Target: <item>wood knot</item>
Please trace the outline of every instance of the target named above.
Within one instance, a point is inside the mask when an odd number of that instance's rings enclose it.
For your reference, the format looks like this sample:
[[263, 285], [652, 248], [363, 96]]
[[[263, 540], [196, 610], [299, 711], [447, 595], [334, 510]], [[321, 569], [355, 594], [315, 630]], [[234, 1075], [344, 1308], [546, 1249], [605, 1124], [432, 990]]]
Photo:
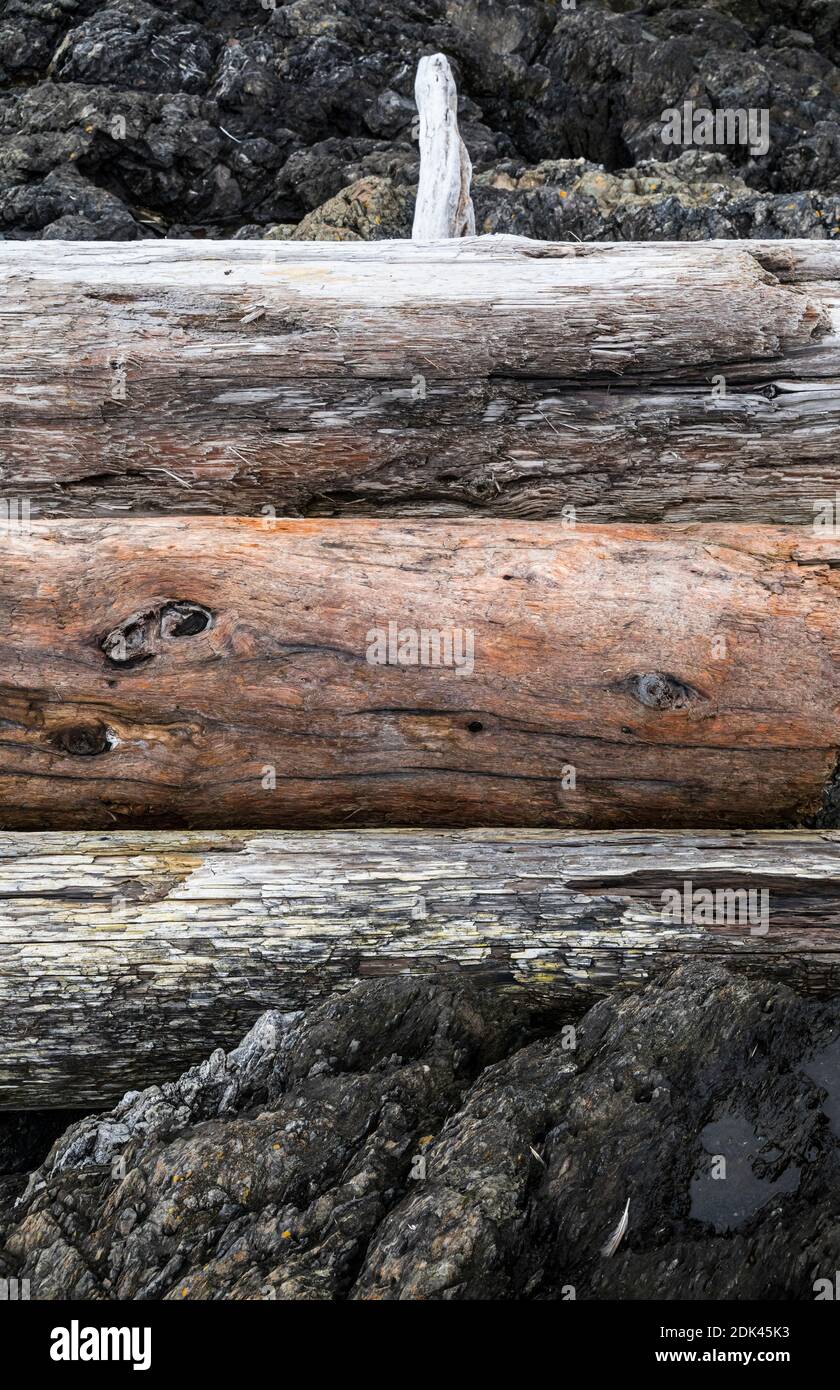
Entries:
[[160, 613], [160, 629], [163, 640], [197, 635], [207, 630], [211, 622], [211, 616], [208, 610], [197, 604], [184, 601], [166, 603]]
[[172, 600], [146, 612], [132, 615], [106, 635], [100, 642], [100, 647], [111, 665], [128, 668], [144, 663], [159, 654], [162, 646], [167, 641], [195, 636], [209, 629], [212, 624], [212, 613], [202, 605], [186, 600]]
[[116, 738], [112, 731], [102, 723], [98, 721], [87, 724], [70, 725], [59, 728], [51, 734], [49, 741], [56, 750], [69, 755], [88, 757], [97, 756], [109, 751], [115, 746]]
[[652, 672], [630, 676], [625, 684], [633, 697], [646, 707], [665, 711], [682, 709], [699, 697], [699, 692], [669, 673]]

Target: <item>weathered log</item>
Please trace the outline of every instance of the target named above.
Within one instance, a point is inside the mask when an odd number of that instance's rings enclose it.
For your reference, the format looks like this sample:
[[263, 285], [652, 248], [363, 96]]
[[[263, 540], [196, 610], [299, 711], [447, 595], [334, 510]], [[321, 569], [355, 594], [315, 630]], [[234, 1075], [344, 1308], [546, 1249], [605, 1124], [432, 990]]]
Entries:
[[473, 511], [539, 518], [574, 507], [580, 519], [812, 522], [816, 504], [838, 489], [836, 438], [840, 405], [840, 244], [820, 242], [564, 245], [502, 236], [428, 245], [401, 242], [357, 244], [144, 242], [118, 245], [0, 242], [4, 334], [0, 350], [0, 501], [23, 497], [37, 516], [110, 516], [130, 514], [461, 514]]
[[[832, 834], [644, 834], [571, 836], [552, 833], [471, 831], [450, 833], [0, 835], [0, 1108], [102, 1106], [133, 1088], [174, 1076], [216, 1046], [231, 1047], [264, 1008], [287, 1010], [362, 978], [398, 973], [454, 973], [477, 984], [518, 991], [527, 1007], [566, 1009], [620, 982], [638, 983], [682, 952], [727, 958], [747, 968], [769, 971], [803, 989], [835, 989], [840, 981], [840, 836]], [[691, 919], [699, 910], [673, 915], [670, 897], [697, 904], [705, 891], [716, 904], [710, 926]]]
[[137, 519], [130, 523], [46, 522], [8, 535], [0, 552], [0, 805], [5, 829], [275, 826], [306, 827], [401, 824], [609, 827], [797, 826], [818, 815], [840, 748], [840, 537], [815, 538], [806, 530], [725, 526], [564, 528], [560, 523]]

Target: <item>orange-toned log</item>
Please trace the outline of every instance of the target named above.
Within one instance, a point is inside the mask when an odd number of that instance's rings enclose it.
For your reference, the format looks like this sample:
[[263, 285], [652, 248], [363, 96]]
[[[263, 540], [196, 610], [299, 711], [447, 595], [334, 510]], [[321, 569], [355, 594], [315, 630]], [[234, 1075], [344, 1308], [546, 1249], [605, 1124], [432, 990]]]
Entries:
[[6, 534], [0, 555], [0, 818], [5, 828], [446, 826], [671, 827], [787, 826], [812, 821], [829, 801], [840, 736], [840, 541], [797, 529], [727, 526], [565, 528], [559, 523], [174, 520], [50, 522]]

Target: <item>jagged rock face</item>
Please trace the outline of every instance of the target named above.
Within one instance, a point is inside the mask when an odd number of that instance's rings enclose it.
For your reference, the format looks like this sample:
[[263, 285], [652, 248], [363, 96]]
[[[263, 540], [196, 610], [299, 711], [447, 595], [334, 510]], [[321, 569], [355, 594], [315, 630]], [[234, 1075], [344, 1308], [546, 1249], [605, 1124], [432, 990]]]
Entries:
[[[52, 1145], [74, 1118], [82, 1118], [81, 1114], [74, 1116], [74, 1112], [48, 1111], [0, 1113], [0, 1213], [12, 1203], [26, 1186], [26, 1175], [39, 1164]], [[0, 1276], [5, 1272], [2, 1259], [0, 1257]]]
[[704, 240], [712, 238], [840, 237], [840, 193], [829, 195], [807, 192], [792, 194], [762, 193], [748, 187], [722, 154], [687, 149], [675, 161], [644, 161], [636, 167], [613, 173], [584, 160], [545, 161], [532, 168], [517, 167], [513, 161], [502, 161], [491, 171], [478, 176], [473, 194], [479, 233], [510, 233], [548, 240]]
[[[840, 1088], [838, 1082], [840, 1003], [801, 998], [785, 987], [704, 965], [684, 965], [643, 992], [615, 993], [578, 1019], [527, 1020], [499, 995], [406, 980], [363, 984], [294, 1016], [267, 1013], [233, 1054], [217, 1053], [173, 1084], [128, 1095], [114, 1111], [76, 1123], [56, 1144], [11, 1213], [0, 1267], [30, 1280], [35, 1298], [431, 1299], [518, 1298], [814, 1298], [814, 1283], [840, 1268]], [[603, 1253], [626, 1213], [626, 1229], [612, 1254]]]
[[[527, 235], [672, 238], [720, 236], [837, 236], [840, 189], [840, 12], [825, 0], [723, 0], [690, 10], [672, 0], [583, 0], [571, 9], [561, 0], [425, 0], [420, 6], [400, 0], [172, 0], [166, 5], [139, 0], [7, 0], [0, 25], [0, 165], [0, 237], [95, 239], [176, 236], [264, 235], [270, 228], [300, 228], [298, 235], [372, 238], [407, 234], [417, 176], [417, 147], [412, 138], [414, 73], [419, 56], [439, 49], [449, 54], [459, 83], [461, 127], [479, 178], [479, 230], [518, 230]], [[753, 156], [739, 145], [694, 164], [681, 148], [662, 144], [662, 110], [687, 100], [708, 108], [768, 107], [772, 135], [767, 153]], [[373, 179], [390, 215], [323, 207], [357, 182]], [[565, 205], [550, 173], [537, 197], [534, 169], [580, 159], [562, 179], [584, 176], [585, 188], [567, 188]], [[661, 190], [648, 186], [640, 207], [638, 179], [663, 182]], [[675, 182], [659, 166], [682, 160]], [[731, 207], [721, 193], [734, 178]]]

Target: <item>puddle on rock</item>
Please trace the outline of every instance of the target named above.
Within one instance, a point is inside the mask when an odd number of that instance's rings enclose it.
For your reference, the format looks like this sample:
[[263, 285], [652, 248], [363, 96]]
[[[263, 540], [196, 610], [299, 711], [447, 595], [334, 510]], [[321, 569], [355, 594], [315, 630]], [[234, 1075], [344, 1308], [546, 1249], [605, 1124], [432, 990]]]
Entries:
[[[701, 1142], [709, 1157], [701, 1173], [693, 1177], [690, 1188], [691, 1202], [690, 1218], [713, 1225], [718, 1234], [736, 1230], [775, 1195], [796, 1192], [800, 1179], [800, 1168], [795, 1166], [788, 1167], [776, 1181], [758, 1177], [752, 1166], [759, 1159], [769, 1163], [779, 1156], [779, 1152], [758, 1137], [746, 1117], [741, 1114], [728, 1114], [708, 1124], [701, 1133]], [[726, 1177], [712, 1177], [713, 1156], [721, 1155], [726, 1161]]]
[[840, 1036], [808, 1060], [802, 1063], [802, 1070], [827, 1094], [821, 1108], [829, 1120], [832, 1132], [835, 1136], [840, 1137]]

